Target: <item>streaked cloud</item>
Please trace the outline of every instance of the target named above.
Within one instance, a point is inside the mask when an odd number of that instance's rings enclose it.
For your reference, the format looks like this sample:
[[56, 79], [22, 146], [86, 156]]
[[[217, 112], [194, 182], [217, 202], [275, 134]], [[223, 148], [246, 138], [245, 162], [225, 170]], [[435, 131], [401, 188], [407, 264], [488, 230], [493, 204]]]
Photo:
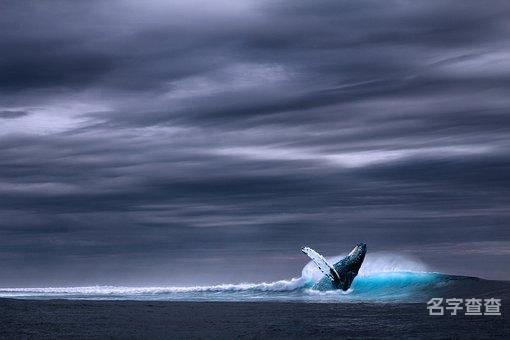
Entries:
[[[0, 160], [0, 258], [6, 266], [0, 285], [45, 284], [137, 283], [142, 276], [147, 284], [200, 282], [195, 273], [208, 270], [207, 280], [219, 282], [232, 273], [231, 258], [235, 258], [239, 280], [283, 278], [299, 272], [304, 259], [294, 255], [305, 242], [334, 256], [364, 239], [374, 251], [402, 250], [424, 258], [432, 269], [509, 279], [506, 261], [493, 255], [506, 253], [510, 179], [508, 69], [509, 3], [497, 0], [488, 6], [475, 1], [383, 2], [310, 1], [176, 1], [90, 1], [70, 4], [66, 1], [4, 2], [0, 19]], [[497, 270], [490, 272], [482, 265], [485, 257]]]

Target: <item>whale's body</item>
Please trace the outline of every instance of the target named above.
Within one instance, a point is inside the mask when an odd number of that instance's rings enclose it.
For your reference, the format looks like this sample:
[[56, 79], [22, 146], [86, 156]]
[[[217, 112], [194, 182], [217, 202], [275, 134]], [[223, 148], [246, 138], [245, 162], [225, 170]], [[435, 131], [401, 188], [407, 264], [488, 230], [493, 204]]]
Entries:
[[341, 289], [345, 291], [349, 289], [362, 264], [366, 254], [367, 248], [365, 243], [358, 243], [352, 251], [346, 257], [332, 265], [327, 262], [324, 257], [316, 252], [312, 249], [307, 247], [302, 248], [302, 251], [306, 254], [316, 263], [319, 268], [325, 275], [322, 279], [313, 286], [314, 289], [321, 290]]

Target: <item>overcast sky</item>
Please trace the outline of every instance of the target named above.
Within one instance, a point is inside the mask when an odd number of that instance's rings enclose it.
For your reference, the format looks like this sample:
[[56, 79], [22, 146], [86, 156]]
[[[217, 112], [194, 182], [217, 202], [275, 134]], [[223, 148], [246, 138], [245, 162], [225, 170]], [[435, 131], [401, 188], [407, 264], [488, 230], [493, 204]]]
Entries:
[[0, 1], [0, 286], [24, 286], [109, 284], [195, 284], [283, 279], [298, 275], [307, 261], [299, 248], [307, 244], [327, 256], [343, 254], [359, 241], [367, 241], [369, 252], [394, 252], [421, 259], [431, 270], [510, 280], [510, 114], [510, 3], [506, 1], [217, 1], [15, 1]]

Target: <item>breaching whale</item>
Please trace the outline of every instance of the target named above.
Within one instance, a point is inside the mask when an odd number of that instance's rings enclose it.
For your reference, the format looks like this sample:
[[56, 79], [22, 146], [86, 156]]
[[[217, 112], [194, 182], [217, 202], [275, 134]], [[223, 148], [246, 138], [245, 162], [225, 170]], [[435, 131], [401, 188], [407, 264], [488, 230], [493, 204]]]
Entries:
[[325, 275], [319, 282], [314, 285], [314, 289], [322, 290], [341, 289], [345, 291], [349, 289], [363, 262], [367, 250], [366, 243], [358, 243], [348, 255], [340, 261], [335, 263], [332, 265], [321, 255], [314, 250], [308, 247], [303, 247], [301, 250], [312, 259], [312, 260]]

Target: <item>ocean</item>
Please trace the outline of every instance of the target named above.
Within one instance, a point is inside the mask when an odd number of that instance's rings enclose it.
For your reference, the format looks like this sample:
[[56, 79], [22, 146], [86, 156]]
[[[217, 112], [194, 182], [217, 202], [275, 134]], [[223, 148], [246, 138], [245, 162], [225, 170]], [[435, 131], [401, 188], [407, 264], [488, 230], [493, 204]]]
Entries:
[[[323, 277], [312, 262], [304, 266], [300, 275], [293, 278], [263, 283], [232, 283], [204, 286], [123, 287], [102, 285], [79, 287], [0, 288], [0, 339], [52, 339], [56, 338], [119, 339], [215, 339], [262, 338], [288, 339], [307, 338], [321, 339], [340, 338], [344, 339], [391, 338], [458, 339], [506, 338], [510, 336], [510, 321], [507, 304], [510, 294], [510, 283], [434, 272], [418, 261], [397, 255], [372, 253], [367, 258], [349, 290], [345, 292], [337, 290], [321, 291], [313, 286]], [[452, 316], [449, 310], [438, 316], [429, 315], [427, 301], [432, 298], [477, 298], [502, 300], [501, 315], [466, 315], [465, 309]]]
[[[315, 285], [323, 276], [312, 261], [305, 265], [299, 277], [271, 282], [249, 283], [229, 283], [205, 286], [184, 286], [134, 287], [98, 285], [94, 286], [70, 287], [0, 288], [0, 297], [9, 298], [34, 299], [106, 300], [180, 301], [213, 301], [236, 302], [264, 301], [283, 302], [332, 303], [404, 303], [425, 302], [432, 298], [457, 298], [490, 297], [501, 299], [508, 296], [510, 291], [510, 282], [489, 280], [479, 278], [432, 272], [420, 261], [399, 255], [374, 253], [368, 255], [359, 273], [348, 291], [335, 290], [323, 291], [316, 289]], [[344, 256], [340, 255], [329, 260], [334, 263]]]

